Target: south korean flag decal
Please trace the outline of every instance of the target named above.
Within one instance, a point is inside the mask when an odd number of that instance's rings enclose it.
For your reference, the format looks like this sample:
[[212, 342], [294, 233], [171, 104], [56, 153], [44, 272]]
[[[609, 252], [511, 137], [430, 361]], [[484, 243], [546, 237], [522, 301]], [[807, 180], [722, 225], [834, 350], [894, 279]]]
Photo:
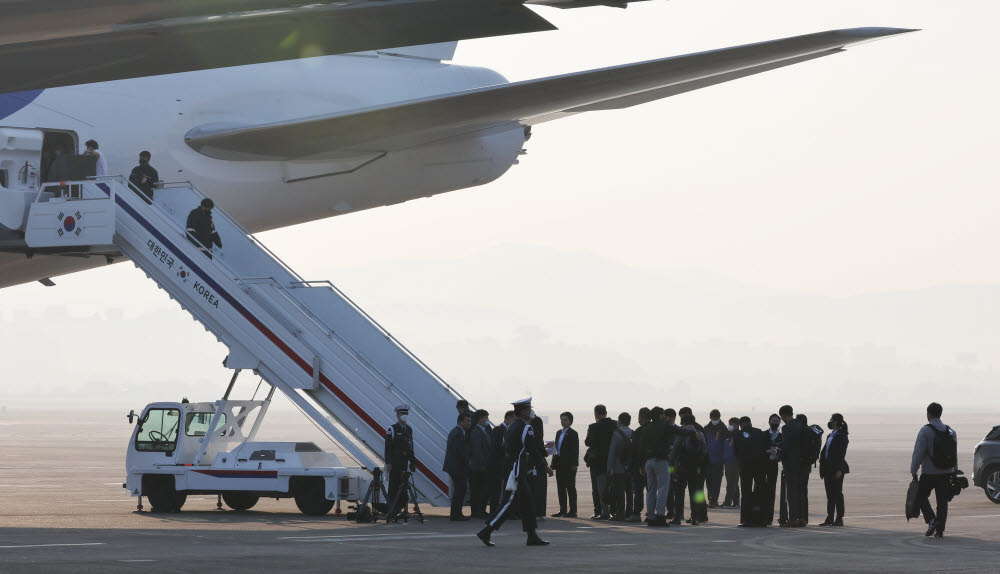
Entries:
[[180, 267], [177, 274], [181, 281], [186, 283], [191, 274], [191, 273], [184, 268], [185, 267]]
[[81, 223], [83, 215], [78, 211], [71, 215], [67, 215], [61, 212], [56, 216], [61, 223], [61, 225], [57, 229], [57, 233], [61, 238], [66, 234], [72, 234], [78, 236], [82, 233], [83, 229]]

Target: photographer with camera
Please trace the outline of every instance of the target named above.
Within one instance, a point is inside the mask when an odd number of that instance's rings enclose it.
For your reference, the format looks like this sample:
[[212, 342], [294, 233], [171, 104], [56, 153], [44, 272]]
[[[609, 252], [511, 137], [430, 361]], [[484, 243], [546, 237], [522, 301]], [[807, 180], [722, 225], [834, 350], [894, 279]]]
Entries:
[[388, 515], [392, 516], [398, 510], [407, 509], [408, 499], [406, 485], [408, 474], [414, 472], [416, 461], [413, 442], [413, 430], [407, 423], [409, 407], [404, 404], [394, 408], [398, 421], [386, 429], [384, 456], [386, 463], [386, 471], [389, 475], [388, 498], [387, 502], [391, 505], [394, 500], [399, 496], [398, 508], [388, 508]]

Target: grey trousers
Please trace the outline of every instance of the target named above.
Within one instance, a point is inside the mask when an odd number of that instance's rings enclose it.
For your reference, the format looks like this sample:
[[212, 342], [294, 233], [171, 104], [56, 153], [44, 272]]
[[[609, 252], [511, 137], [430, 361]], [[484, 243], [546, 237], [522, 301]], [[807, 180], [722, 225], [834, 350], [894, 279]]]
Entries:
[[666, 513], [666, 507], [670, 484], [670, 467], [668, 459], [648, 459], [645, 465], [647, 487], [646, 500], [646, 510], [649, 516], [663, 517]]

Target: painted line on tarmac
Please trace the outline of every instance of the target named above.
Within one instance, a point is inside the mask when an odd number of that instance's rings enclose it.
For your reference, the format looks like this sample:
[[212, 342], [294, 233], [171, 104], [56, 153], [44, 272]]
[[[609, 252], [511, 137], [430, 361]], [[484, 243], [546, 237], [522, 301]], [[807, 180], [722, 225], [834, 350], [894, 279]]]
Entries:
[[107, 543], [94, 542], [96, 543], [59, 543], [45, 544], [23, 545], [14, 545], [0, 546], [1, 549], [37, 548], [48, 547], [67, 547], [90, 546], [104, 545]]

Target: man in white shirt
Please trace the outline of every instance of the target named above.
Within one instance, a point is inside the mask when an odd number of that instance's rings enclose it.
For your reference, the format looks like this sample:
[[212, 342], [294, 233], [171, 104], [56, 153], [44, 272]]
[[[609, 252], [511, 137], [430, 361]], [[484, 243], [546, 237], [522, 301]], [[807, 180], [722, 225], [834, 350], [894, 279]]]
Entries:
[[103, 155], [99, 150], [99, 143], [92, 139], [85, 142], [86, 149], [83, 155], [92, 155], [96, 156], [96, 176], [100, 177], [108, 175], [108, 165], [106, 160]]

